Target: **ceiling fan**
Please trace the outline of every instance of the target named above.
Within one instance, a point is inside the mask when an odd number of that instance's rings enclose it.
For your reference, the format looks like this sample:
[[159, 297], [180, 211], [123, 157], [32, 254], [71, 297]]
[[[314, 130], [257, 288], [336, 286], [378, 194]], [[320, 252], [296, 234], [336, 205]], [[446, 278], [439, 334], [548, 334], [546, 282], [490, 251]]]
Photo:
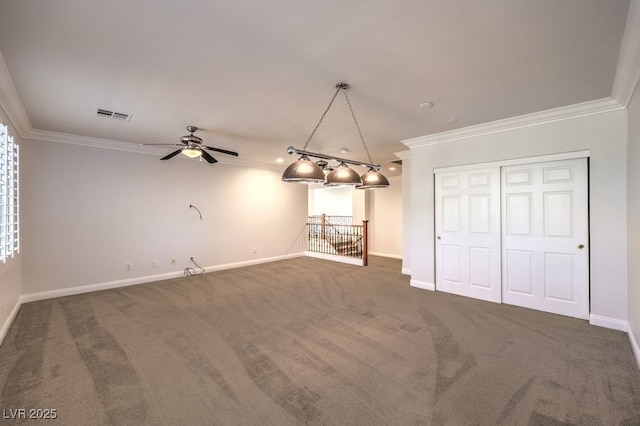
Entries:
[[187, 130], [191, 134], [180, 137], [180, 144], [141, 144], [144, 145], [164, 146], [169, 145], [181, 146], [181, 148], [161, 158], [161, 160], [167, 160], [172, 158], [180, 153], [182, 153], [188, 157], [193, 158], [200, 157], [205, 159], [208, 163], [212, 164], [218, 162], [215, 158], [209, 154], [206, 150], [210, 150], [234, 156], [238, 156], [237, 152], [227, 150], [203, 145], [203, 140], [199, 137], [192, 134], [199, 129], [195, 126], [187, 126]]

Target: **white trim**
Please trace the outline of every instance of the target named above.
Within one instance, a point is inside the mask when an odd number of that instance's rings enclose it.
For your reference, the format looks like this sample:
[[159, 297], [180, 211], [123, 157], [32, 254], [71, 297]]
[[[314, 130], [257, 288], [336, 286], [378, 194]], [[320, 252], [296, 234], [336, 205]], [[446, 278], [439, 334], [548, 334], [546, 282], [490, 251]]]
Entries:
[[176, 271], [169, 273], [144, 276], [133, 278], [86, 285], [34, 293], [24, 294], [21, 298], [24, 303], [80, 294], [123, 287], [131, 286], [145, 283], [177, 278], [183, 276], [183, 271]]
[[640, 347], [638, 346], [638, 342], [635, 339], [633, 331], [630, 326], [628, 332], [628, 334], [630, 343], [639, 369], [640, 369]]
[[[146, 283], [182, 277], [185, 271], [181, 270], [162, 274], [150, 275], [127, 279], [100, 283], [86, 285], [42, 292], [26, 294], [21, 297], [22, 303], [30, 302], [60, 297], [80, 294]], [[205, 271], [209, 272], [236, 268], [277, 261], [302, 256], [302, 252], [296, 254], [292, 254], [260, 259], [205, 267]]]
[[267, 263], [300, 257], [304, 256], [304, 253], [300, 252], [298, 253], [294, 253], [265, 258], [243, 261], [231, 263], [205, 267], [206, 272], [210, 272], [222, 270], [238, 268], [255, 265]]
[[416, 280], [411, 278], [410, 282], [410, 286], [426, 290], [435, 291], [435, 284]]
[[589, 318], [589, 324], [593, 325], [607, 328], [621, 331], [626, 332], [628, 331], [628, 324], [626, 321], [597, 315], [591, 314]]
[[167, 150], [163, 148], [154, 146], [147, 146], [116, 140], [92, 137], [37, 129], [33, 129], [23, 135], [23, 139], [29, 139], [34, 140], [83, 146], [95, 148], [99, 148], [130, 152], [134, 152], [148, 154], [158, 154]]
[[0, 346], [3, 342], [5, 337], [19, 310], [23, 302], [22, 295], [17, 301], [14, 307], [10, 313], [2, 326], [0, 330]]
[[518, 158], [484, 163], [478, 163], [455, 166], [442, 167], [433, 169], [434, 174], [442, 173], [466, 171], [482, 168], [503, 167], [517, 165], [533, 163], [568, 160], [590, 157], [590, 150], [582, 150], [580, 151], [552, 154], [539, 156]]
[[411, 157], [411, 150], [403, 150], [405, 151], [395, 152], [394, 154], [395, 156], [404, 161], [405, 160], [409, 160]]
[[401, 273], [404, 275], [411, 275], [411, 268], [402, 268]]
[[411, 149], [442, 143], [474, 137], [508, 131], [515, 129], [536, 126], [541, 124], [555, 122], [624, 109], [624, 105], [611, 98], [606, 98], [558, 108], [504, 119], [444, 132], [403, 140], [402, 143]]
[[369, 254], [375, 256], [391, 258], [396, 259], [402, 259], [402, 255], [400, 254], [394, 254], [378, 252], [369, 252]]
[[363, 260], [361, 259], [343, 256], [328, 254], [309, 251], [305, 251], [303, 255], [310, 257], [326, 260], [343, 263], [349, 264], [357, 266], [363, 266]]
[[626, 107], [629, 105], [631, 98], [640, 79], [640, 51], [638, 43], [640, 39], [640, 1], [634, 0], [631, 3], [627, 17], [626, 25], [619, 56], [614, 83], [612, 88], [611, 97]]

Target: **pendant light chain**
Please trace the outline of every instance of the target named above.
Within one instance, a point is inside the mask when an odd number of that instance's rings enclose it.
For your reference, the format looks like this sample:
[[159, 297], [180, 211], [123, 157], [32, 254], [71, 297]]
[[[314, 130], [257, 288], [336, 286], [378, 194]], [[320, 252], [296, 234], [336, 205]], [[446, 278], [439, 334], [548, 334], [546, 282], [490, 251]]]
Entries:
[[357, 120], [353, 109], [347, 94], [346, 90], [343, 91], [347, 103], [354, 121], [356, 127], [360, 137], [362, 143], [364, 147], [368, 157], [370, 163], [373, 163], [372, 159], [367, 146], [364, 139], [363, 135]]
[[315, 133], [323, 121], [325, 117], [325, 116], [331, 107], [337, 95], [342, 89], [342, 87], [338, 87], [331, 100], [329, 104], [321, 116], [319, 121], [311, 133], [306, 142], [303, 148], [303, 150], [305, 150], [312, 139]]
[[[302, 150], [289, 146], [286, 151], [290, 154], [297, 154], [301, 155], [299, 159], [287, 167], [281, 179], [286, 182], [298, 182], [311, 184], [322, 183], [326, 186], [354, 185], [356, 189], [372, 189], [389, 187], [388, 179], [379, 172], [383, 166], [373, 164], [372, 158], [346, 91], [350, 87], [348, 83], [338, 83], [334, 94], [315, 127], [309, 136]], [[324, 154], [306, 151], [307, 147], [333, 104], [340, 91], [345, 91], [344, 95], [362, 144], [365, 150], [370, 163], [366, 164], [352, 160]], [[327, 166], [326, 160], [339, 161], [339, 166], [328, 173], [322, 168]], [[368, 171], [361, 176], [346, 164], [368, 167]], [[314, 163], [309, 157], [322, 159]]]

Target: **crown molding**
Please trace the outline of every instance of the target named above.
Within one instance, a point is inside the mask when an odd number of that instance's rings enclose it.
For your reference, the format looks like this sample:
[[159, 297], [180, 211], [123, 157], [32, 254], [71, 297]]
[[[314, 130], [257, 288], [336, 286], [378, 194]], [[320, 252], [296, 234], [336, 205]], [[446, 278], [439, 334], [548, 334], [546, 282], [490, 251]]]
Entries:
[[393, 154], [397, 157], [402, 160], [409, 160], [411, 157], [411, 151], [409, 150], [403, 150], [405, 151], [396, 152]]
[[123, 151], [150, 154], [156, 154], [162, 151], [158, 147], [146, 146], [115, 140], [98, 138], [73, 134], [56, 132], [46, 130], [32, 129], [23, 135], [24, 139], [61, 143], [74, 145], [78, 145], [95, 148], [109, 149]]
[[[166, 149], [161, 147], [148, 146], [115, 140], [90, 137], [64, 133], [33, 129], [22, 137], [23, 139], [68, 144], [89, 147], [153, 155], [160, 155], [166, 153]], [[233, 157], [217, 156], [218, 163], [244, 167], [272, 170], [282, 172], [284, 169], [282, 165], [271, 164], [262, 162], [246, 160]], [[177, 159], [183, 159], [180, 155]]]
[[632, 0], [628, 14], [617, 67], [611, 97], [627, 108], [640, 79], [640, 43], [637, 41], [640, 40], [640, 0]]
[[410, 149], [463, 139], [502, 132], [554, 122], [624, 109], [624, 105], [611, 98], [602, 99], [533, 113], [509, 118], [439, 133], [408, 139], [400, 141]]

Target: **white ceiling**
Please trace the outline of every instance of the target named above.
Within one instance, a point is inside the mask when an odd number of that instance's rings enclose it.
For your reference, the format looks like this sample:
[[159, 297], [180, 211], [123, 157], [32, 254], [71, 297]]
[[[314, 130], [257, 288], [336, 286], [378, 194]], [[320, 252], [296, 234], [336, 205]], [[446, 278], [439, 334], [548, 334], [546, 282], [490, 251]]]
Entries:
[[[0, 5], [0, 49], [33, 129], [121, 141], [129, 143], [176, 143], [187, 125], [196, 125], [207, 145], [238, 151], [244, 160], [275, 164], [276, 158], [293, 161], [286, 153], [286, 146], [302, 147], [326, 107], [339, 81], [351, 83], [349, 95], [375, 164], [397, 159], [393, 153], [406, 149], [401, 140], [603, 98], [611, 96], [629, 5], [629, 0], [339, 0], [308, 1], [292, 0], [183, 0], [179, 1], [135, 0], [86, 1], [68, 0], [1, 0]], [[367, 161], [344, 98], [338, 98], [307, 150]], [[133, 115], [126, 123], [96, 117], [97, 107]], [[433, 109], [419, 108], [423, 102], [434, 102]], [[345, 155], [338, 152], [343, 146], [351, 151]]]

